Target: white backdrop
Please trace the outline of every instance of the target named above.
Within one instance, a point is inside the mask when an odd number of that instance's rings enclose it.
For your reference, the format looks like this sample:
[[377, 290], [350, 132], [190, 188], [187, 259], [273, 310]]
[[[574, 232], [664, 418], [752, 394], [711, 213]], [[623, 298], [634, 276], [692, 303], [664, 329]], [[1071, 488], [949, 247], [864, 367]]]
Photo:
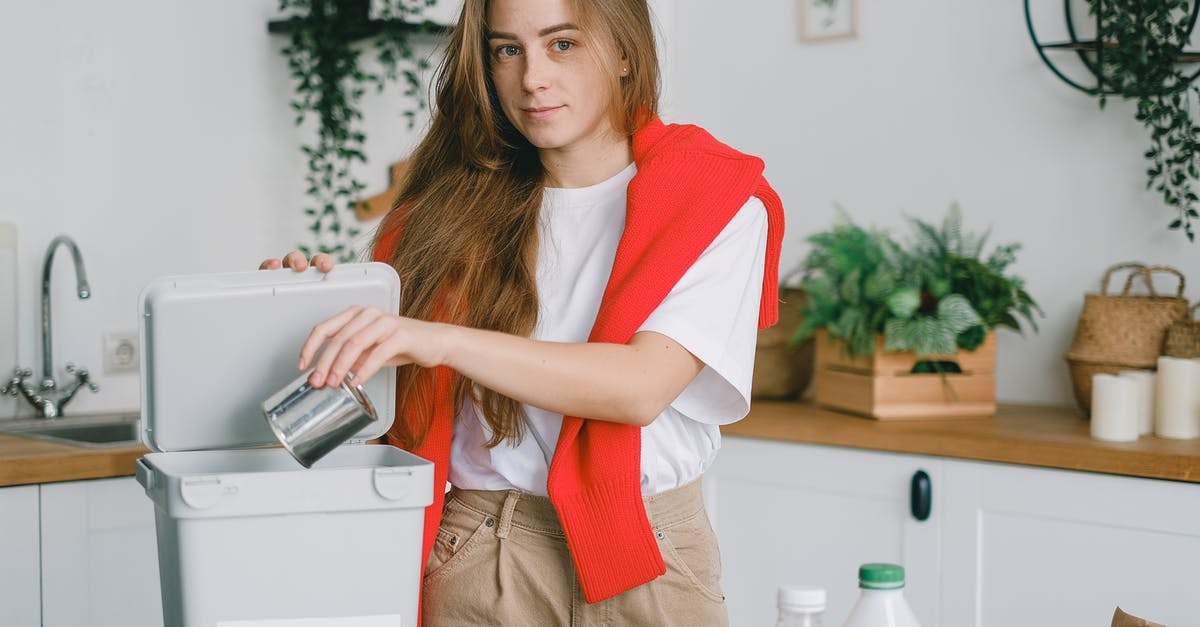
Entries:
[[[1200, 283], [1200, 246], [1165, 228], [1175, 216], [1145, 191], [1143, 153], [1149, 135], [1134, 121], [1132, 105], [1111, 100], [1103, 112], [1093, 99], [1059, 81], [1039, 60], [1026, 30], [1021, 3], [986, 0], [861, 0], [859, 37], [838, 42], [800, 43], [797, 38], [797, 1], [724, 3], [675, 0], [670, 33], [672, 115], [704, 125], [728, 143], [766, 159], [768, 177], [783, 198], [789, 220], [783, 268], [794, 266], [803, 254], [803, 237], [830, 225], [839, 203], [860, 223], [903, 228], [905, 214], [938, 221], [953, 201], [961, 203], [967, 228], [992, 231], [991, 243], [1023, 243], [1014, 269], [1046, 312], [1039, 334], [999, 333], [998, 396], [1003, 401], [1072, 403], [1069, 376], [1062, 354], [1069, 345], [1085, 291], [1096, 291], [1103, 269], [1117, 261], [1131, 259], [1173, 265]], [[1060, 21], [1040, 20], [1048, 39], [1062, 34]], [[1031, 4], [1061, 11], [1058, 0], [1031, 0]], [[1186, 295], [1194, 300], [1198, 290], [1188, 287]]]
[[[663, 35], [666, 88], [664, 118], [701, 124], [735, 147], [765, 157], [768, 176], [785, 201], [790, 222], [784, 255], [785, 270], [801, 258], [804, 235], [829, 226], [837, 202], [861, 223], [899, 227], [905, 214], [937, 220], [954, 200], [961, 203], [969, 228], [992, 228], [994, 243], [1024, 243], [1016, 269], [1047, 312], [1039, 335], [1000, 334], [999, 397], [1007, 401], [1070, 403], [1069, 380], [1063, 358], [1085, 290], [1093, 290], [1107, 264], [1128, 258], [1170, 264], [1195, 275], [1200, 248], [1164, 228], [1173, 216], [1144, 191], [1142, 152], [1147, 141], [1126, 103], [1112, 102], [1107, 110], [1056, 80], [1037, 58], [1025, 30], [1020, 3], [979, 0], [861, 1], [861, 33], [853, 40], [815, 44], [798, 42], [795, 1], [655, 0]], [[266, 22], [277, 14], [275, 0], [218, 0], [188, 3], [130, 0], [98, 3], [50, 0], [0, 4], [0, 72], [5, 78], [0, 109], [0, 220], [18, 226], [18, 353], [21, 364], [39, 369], [38, 300], [42, 253], [53, 235], [67, 232], [80, 243], [95, 296], [87, 302], [74, 299], [69, 256], [60, 251], [54, 273], [54, 359], [59, 368], [68, 360], [91, 367], [103, 389], [99, 395], [82, 394], [72, 405], [75, 413], [138, 408], [137, 376], [101, 374], [101, 336], [137, 328], [136, 296], [157, 275], [254, 268], [262, 257], [291, 249], [302, 231], [304, 161], [297, 144], [308, 137], [291, 123], [283, 37], [266, 34]], [[361, 172], [373, 191], [385, 186], [388, 163], [409, 152], [414, 138], [399, 115], [398, 92], [366, 98], [369, 166]], [[18, 403], [2, 399], [0, 416], [11, 415]]]

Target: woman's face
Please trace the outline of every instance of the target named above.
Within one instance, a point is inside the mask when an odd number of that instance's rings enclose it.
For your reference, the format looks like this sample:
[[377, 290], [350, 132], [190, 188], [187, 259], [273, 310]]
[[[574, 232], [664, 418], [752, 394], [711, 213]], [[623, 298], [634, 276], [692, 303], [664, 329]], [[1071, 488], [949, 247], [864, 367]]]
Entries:
[[626, 141], [613, 130], [609, 111], [612, 79], [622, 74], [619, 59], [604, 64], [614, 67], [598, 67], [587, 49], [577, 18], [566, 0], [489, 0], [487, 12], [487, 41], [493, 80], [502, 109], [515, 128], [540, 151], [572, 152], [599, 149], [617, 141]]

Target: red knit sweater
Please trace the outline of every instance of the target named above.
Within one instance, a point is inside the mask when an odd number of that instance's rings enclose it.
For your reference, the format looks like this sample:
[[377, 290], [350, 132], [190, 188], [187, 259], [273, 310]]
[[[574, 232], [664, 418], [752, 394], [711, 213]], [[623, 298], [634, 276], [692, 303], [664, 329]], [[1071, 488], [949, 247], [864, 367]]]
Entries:
[[[719, 143], [701, 128], [688, 125], [665, 125], [656, 118], [632, 137], [637, 172], [627, 188], [626, 224], [589, 341], [626, 344], [689, 268], [751, 196], [758, 196], [768, 211], [768, 243], [759, 318], [760, 328], [774, 324], [778, 318], [777, 275], [784, 221], [781, 200], [762, 177], [763, 162]], [[663, 575], [666, 569], [646, 514], [640, 490], [640, 427], [568, 416], [564, 420], [549, 471], [547, 490], [560, 519], [586, 600], [592, 603], [611, 597]], [[441, 366], [435, 371], [434, 420], [421, 446], [411, 452], [435, 462], [435, 499], [426, 511], [422, 569], [428, 558], [439, 525], [449, 464], [453, 421], [452, 371]], [[381, 237], [374, 259], [388, 262], [399, 232]], [[398, 408], [398, 420], [405, 420], [403, 408]]]

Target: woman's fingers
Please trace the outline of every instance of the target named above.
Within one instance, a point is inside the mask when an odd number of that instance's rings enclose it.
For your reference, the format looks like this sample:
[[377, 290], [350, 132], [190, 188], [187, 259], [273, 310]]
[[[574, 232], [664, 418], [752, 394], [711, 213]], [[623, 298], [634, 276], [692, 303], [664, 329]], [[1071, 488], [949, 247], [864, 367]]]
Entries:
[[331, 271], [335, 265], [335, 260], [331, 255], [323, 253], [319, 253], [311, 259], [311, 265], [323, 273], [327, 273]]
[[[369, 379], [379, 367], [361, 372], [355, 367], [365, 367], [371, 356], [382, 353], [384, 359], [390, 358], [395, 351], [390, 351], [385, 348], [385, 341], [393, 336], [398, 330], [397, 318], [385, 315], [379, 310], [379, 315], [365, 324], [353, 329], [348, 324], [344, 331], [348, 334], [329, 366], [326, 384], [331, 385], [341, 382], [349, 372], [354, 372], [355, 380], [360, 382]], [[368, 315], [361, 315], [352, 324], [368, 321]], [[334, 349], [328, 346], [323, 358]], [[343, 339], [339, 336], [335, 338], [335, 342]]]
[[297, 272], [302, 272], [310, 267], [315, 267], [319, 272], [326, 273], [332, 271], [337, 262], [331, 255], [324, 253], [319, 253], [310, 260], [300, 251], [295, 250], [288, 253], [281, 259], [266, 259], [259, 266], [259, 270], [271, 270], [283, 268], [290, 268]]
[[[427, 366], [436, 365], [436, 346], [425, 332], [426, 324], [391, 314], [377, 308], [352, 307], [315, 326], [301, 349], [299, 364], [301, 370], [312, 367], [309, 383], [317, 388], [340, 384], [349, 373], [354, 373], [351, 385], [361, 385], [386, 365], [398, 366], [410, 363], [417, 363]], [[418, 346], [424, 349], [414, 352]]]
[[282, 266], [290, 268], [298, 272], [302, 272], [308, 268], [309, 262], [303, 253], [299, 251], [291, 251], [282, 258]]
[[392, 334], [374, 347], [373, 349], [362, 354], [352, 368], [354, 376], [349, 384], [353, 386], [362, 385], [383, 367], [387, 365], [400, 366], [409, 363], [408, 359], [399, 359], [399, 351], [401, 340], [396, 334]]
[[314, 326], [308, 337], [301, 348], [298, 366], [300, 370], [307, 369], [313, 363], [315, 354], [328, 337], [332, 336], [355, 317], [363, 309], [357, 305], [349, 308], [330, 318]]
[[310, 379], [316, 387], [339, 384], [349, 368], [363, 351], [369, 349], [378, 339], [377, 332], [367, 329], [384, 314], [378, 308], [357, 308], [355, 315], [341, 324], [331, 334], [327, 328], [321, 332], [327, 333], [324, 347], [314, 366], [314, 371]]

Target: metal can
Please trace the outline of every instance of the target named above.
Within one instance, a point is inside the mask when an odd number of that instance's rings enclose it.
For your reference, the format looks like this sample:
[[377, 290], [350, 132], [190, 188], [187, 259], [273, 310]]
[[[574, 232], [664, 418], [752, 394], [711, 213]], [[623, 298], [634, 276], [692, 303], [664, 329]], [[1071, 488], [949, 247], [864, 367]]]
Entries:
[[378, 418], [375, 408], [361, 387], [349, 385], [354, 373], [348, 373], [340, 385], [315, 388], [308, 382], [311, 370], [297, 378], [262, 403], [263, 414], [274, 435], [299, 463], [308, 468], [331, 451], [344, 443]]

